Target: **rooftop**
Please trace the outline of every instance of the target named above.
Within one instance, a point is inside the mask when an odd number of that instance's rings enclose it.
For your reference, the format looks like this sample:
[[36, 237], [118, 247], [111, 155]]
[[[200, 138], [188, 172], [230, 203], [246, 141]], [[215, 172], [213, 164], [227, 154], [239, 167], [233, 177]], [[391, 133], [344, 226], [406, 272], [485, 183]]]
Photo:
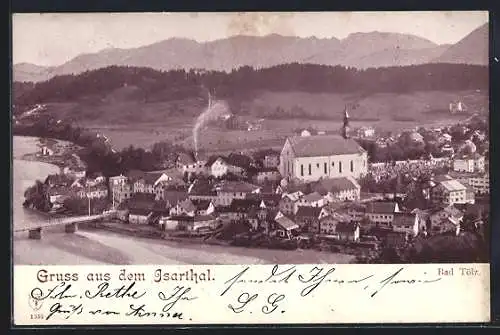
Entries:
[[249, 193], [254, 192], [260, 189], [259, 186], [254, 185], [249, 183], [238, 181], [223, 181], [216, 189], [221, 192], [236, 192]]
[[210, 205], [212, 202], [209, 200], [192, 200], [192, 202], [195, 206], [197, 210], [207, 210]]
[[288, 140], [296, 156], [301, 157], [307, 157], [326, 156], [346, 154], [357, 154], [365, 152], [359, 145], [357, 142], [352, 139], [345, 139], [337, 135], [319, 135], [315, 136], [296, 136], [288, 138]]
[[131, 208], [129, 212], [130, 215], [135, 215], [146, 216], [150, 214], [151, 213], [151, 209], [143, 208]]
[[355, 181], [350, 178], [340, 177], [341, 178], [336, 178], [322, 179], [316, 184], [314, 189], [318, 192], [322, 194], [326, 194], [327, 192], [336, 193], [343, 191], [356, 189], [360, 187]]
[[275, 222], [279, 224], [282, 227], [287, 230], [290, 230], [295, 229], [299, 227], [295, 222], [286, 216], [281, 216], [277, 218], [275, 218]]
[[446, 190], [451, 191], [465, 191], [466, 189], [466, 187], [462, 184], [456, 180], [453, 179], [449, 180], [441, 181], [440, 183]]
[[163, 192], [164, 200], [167, 202], [172, 206], [174, 206], [179, 202], [184, 200], [188, 198], [188, 195], [186, 191], [182, 190], [166, 190]]
[[339, 233], [339, 232], [346, 233], [354, 233], [359, 226], [358, 225], [358, 224], [351, 222], [339, 222], [336, 226], [335, 230]]
[[282, 198], [286, 198], [285, 197], [291, 200], [292, 201], [296, 201], [298, 200], [304, 195], [302, 191], [295, 191], [297, 192], [289, 193], [284, 193], [282, 196]]
[[322, 199], [323, 199], [323, 197], [320, 193], [316, 192], [313, 192], [309, 194], [303, 196], [302, 199], [303, 200], [307, 202], [313, 202], [318, 201]]
[[396, 210], [396, 203], [394, 202], [388, 202], [376, 201], [378, 202], [373, 202], [367, 203], [366, 209], [367, 213], [371, 213], [390, 214], [394, 214]]
[[296, 218], [306, 218], [304, 217], [313, 218], [318, 218], [321, 211], [321, 208], [317, 207], [311, 207], [303, 206], [299, 206], [295, 215]]
[[179, 206], [185, 210], [189, 212], [191, 211], [195, 211], [196, 210], [196, 206], [192, 203], [190, 199], [186, 199], [179, 202], [178, 205]]
[[395, 226], [411, 226], [415, 224], [416, 214], [414, 213], [394, 213], [394, 219], [392, 224]]
[[231, 211], [240, 212], [244, 212], [248, 211], [252, 208], [259, 208], [261, 201], [262, 200], [254, 199], [233, 199], [229, 207], [230, 212]]

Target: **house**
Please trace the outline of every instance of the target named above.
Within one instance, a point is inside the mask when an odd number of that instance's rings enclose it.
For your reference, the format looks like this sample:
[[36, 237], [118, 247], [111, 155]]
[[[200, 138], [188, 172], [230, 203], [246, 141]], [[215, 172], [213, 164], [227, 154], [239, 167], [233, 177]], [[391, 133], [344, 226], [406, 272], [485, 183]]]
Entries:
[[170, 212], [170, 206], [166, 201], [156, 200], [155, 200], [151, 210], [152, 210], [152, 215], [150, 219], [150, 224], [158, 224], [159, 221], [162, 217], [169, 216]]
[[54, 206], [59, 207], [58, 204], [62, 204], [69, 196], [70, 192], [69, 193], [69, 188], [64, 186], [53, 186], [48, 189], [47, 194], [46, 192], [49, 202]]
[[282, 213], [286, 215], [290, 215], [295, 213], [296, 205], [296, 204], [300, 198], [304, 195], [302, 191], [295, 191], [297, 192], [289, 193], [283, 193], [279, 204], [279, 208]]
[[244, 171], [244, 169], [243, 168], [229, 163], [227, 158], [219, 157], [210, 165], [210, 171], [209, 169], [210, 175], [211, 175], [217, 178], [221, 178], [229, 173], [236, 175], [242, 175]]
[[270, 193], [262, 193], [265, 191], [270, 189], [265, 187], [267, 186], [262, 186], [259, 193], [251, 193], [247, 195], [247, 199], [256, 199], [262, 202], [263, 204], [266, 208], [279, 209], [279, 205], [281, 200], [281, 196], [280, 194]]
[[97, 172], [90, 176], [87, 176], [86, 180], [86, 184], [89, 185], [95, 185], [102, 184], [106, 182], [106, 178], [103, 173], [99, 172]]
[[133, 185], [133, 189], [134, 193], [146, 193], [155, 194], [155, 186], [159, 183], [163, 181], [169, 181], [173, 178], [164, 173], [158, 172], [149, 172], [143, 174], [143, 176], [139, 178], [135, 181]]
[[264, 167], [256, 170], [254, 178], [255, 182], [259, 184], [264, 184], [266, 183], [279, 181], [281, 178], [281, 176], [277, 168], [273, 167], [268, 168]]
[[299, 206], [295, 215], [295, 222], [298, 224], [302, 231], [310, 232], [314, 233], [318, 233], [320, 229], [320, 218], [321, 208], [317, 207], [307, 207]]
[[280, 156], [279, 152], [272, 150], [270, 150], [264, 154], [263, 164], [264, 168], [273, 168], [275, 169], [279, 167], [279, 160]]
[[423, 209], [416, 208], [414, 209], [410, 212], [417, 215], [418, 221], [419, 231], [427, 231], [427, 222], [430, 217], [431, 212], [432, 211]]
[[148, 209], [134, 208], [133, 208], [129, 210], [129, 214], [128, 219], [130, 224], [149, 224], [149, 219], [150, 219], [152, 215], [152, 211]]
[[111, 197], [114, 203], [114, 204], [118, 205], [126, 199], [131, 198], [132, 188], [128, 181], [127, 177], [121, 174], [122, 175], [109, 177], [108, 181], [109, 189], [111, 193]]
[[393, 231], [406, 233], [409, 237], [410, 236], [414, 237], [418, 235], [419, 231], [419, 221], [416, 213], [412, 213], [396, 212], [394, 214], [394, 218], [392, 223]]
[[186, 230], [186, 226], [192, 221], [192, 217], [184, 216], [171, 216], [167, 215], [169, 216], [161, 216], [158, 221], [158, 223], [160, 230], [165, 231], [171, 231]]
[[180, 172], [184, 174], [197, 174], [195, 175], [203, 174], [208, 174], [208, 169], [206, 166], [207, 161], [205, 157], [202, 153], [197, 153], [196, 155], [193, 153], [187, 153], [183, 152], [178, 155], [176, 162], [176, 165]]
[[360, 127], [357, 131], [357, 136], [361, 138], [372, 137], [375, 135], [375, 130], [373, 127], [363, 126], [364, 127]]
[[[302, 196], [296, 203], [296, 207], [302, 206], [307, 207], [316, 207], [320, 208], [324, 206], [327, 202], [327, 201], [324, 196], [317, 192], [312, 192], [312, 193]], [[297, 210], [296, 208], [295, 211]]]
[[198, 215], [194, 217], [193, 218], [193, 223], [192, 225], [188, 225], [188, 231], [200, 232], [204, 231], [208, 231], [212, 230], [216, 228], [216, 218], [212, 215]]
[[213, 214], [215, 211], [215, 207], [212, 201], [208, 200], [191, 200], [191, 201], [196, 208], [195, 214], [204, 216]]
[[314, 189], [319, 193], [326, 196], [328, 202], [343, 201], [349, 200], [350, 201], [356, 201], [360, 200], [360, 192], [361, 188], [357, 181], [352, 177], [342, 177], [338, 178], [321, 179], [315, 186]]
[[352, 221], [359, 223], [361, 223], [366, 216], [367, 205], [362, 203], [354, 202], [347, 204], [347, 214], [351, 217]]
[[132, 191], [132, 185], [128, 184], [129, 183], [125, 183], [123, 184], [119, 184], [114, 186], [111, 190], [111, 197], [114, 204], [119, 204], [132, 197], [133, 192]]
[[360, 229], [359, 224], [352, 222], [339, 222], [336, 226], [335, 228], [335, 232], [338, 236], [339, 240], [343, 241], [354, 242], [358, 242], [360, 237]]
[[472, 188], [475, 194], [482, 195], [489, 194], [490, 192], [490, 183], [489, 172], [484, 172], [486, 173], [480, 173], [471, 175], [468, 179], [468, 183]]
[[171, 207], [170, 211], [170, 215], [173, 216], [190, 216], [192, 217], [196, 215], [196, 207], [190, 199], [186, 199], [184, 200], [179, 202], [174, 206]]
[[50, 187], [56, 187], [54, 186], [65, 187], [70, 187], [72, 183], [73, 185], [74, 179], [64, 174], [54, 174], [53, 175], [49, 175], [45, 178], [44, 184]]
[[41, 149], [41, 155], [46, 156], [52, 156], [54, 153], [54, 151], [46, 146], [42, 146]]
[[477, 153], [472, 154], [462, 154], [454, 158], [453, 163], [453, 170], [459, 172], [471, 172], [469, 173], [478, 172], [485, 172], [485, 157]]
[[123, 207], [128, 208], [129, 212], [129, 220], [130, 218], [130, 213], [135, 213], [132, 218], [132, 222], [142, 221], [141, 213], [143, 214], [147, 212], [148, 220], [150, 219], [149, 214], [152, 215], [154, 206], [155, 204], [154, 195], [145, 193], [134, 193], [129, 200], [128, 198], [123, 204]]
[[293, 220], [288, 217], [284, 215], [277, 215], [274, 220], [274, 221], [276, 228], [272, 233], [273, 236], [276, 236], [282, 238], [288, 239], [292, 239], [297, 233], [299, 229], [299, 225], [294, 222]]
[[79, 178], [83, 178], [86, 176], [86, 172], [85, 168], [77, 166], [75, 167], [65, 167], [62, 169], [64, 174], [72, 178], [76, 178], [75, 179]]
[[443, 205], [449, 205], [457, 203], [465, 203], [469, 202], [466, 194], [467, 188], [462, 184], [456, 180], [452, 179], [447, 180], [442, 180], [438, 182], [436, 186], [431, 189], [430, 197], [432, 204]]
[[350, 176], [357, 178], [366, 174], [368, 169], [367, 152], [362, 148], [353, 139], [345, 138], [334, 135], [318, 135], [314, 136], [295, 136], [287, 139], [281, 152], [280, 159], [280, 172], [283, 177], [305, 181], [316, 181], [322, 178], [333, 178]]
[[82, 198], [99, 199], [106, 198], [108, 195], [108, 190], [107, 186], [102, 184], [80, 188], [78, 191], [78, 197]]
[[169, 191], [176, 190], [182, 191], [186, 192], [187, 189], [186, 184], [183, 180], [175, 178], [173, 178], [169, 180], [164, 180], [160, 181], [153, 187], [154, 191], [155, 197], [158, 200], [165, 200], [166, 195]]
[[234, 199], [244, 199], [251, 194], [260, 193], [260, 187], [246, 182], [240, 181], [224, 181], [215, 187], [217, 194], [217, 198], [215, 202], [215, 206], [229, 206]]
[[333, 212], [329, 214], [322, 217], [319, 221], [319, 229], [318, 233], [325, 235], [336, 235], [337, 232], [336, 228], [339, 223], [351, 223], [351, 218], [347, 215], [341, 214]]
[[460, 231], [460, 221], [453, 217], [447, 217], [432, 223], [432, 224], [429, 231], [432, 235], [444, 233], [448, 232], [452, 232], [456, 235], [459, 235]]
[[266, 208], [262, 201], [258, 199], [234, 199], [228, 207], [219, 208], [221, 214], [231, 220], [247, 219], [248, 217], [253, 215], [257, 218], [264, 219], [266, 215]]
[[375, 202], [370, 202], [366, 204], [366, 216], [370, 223], [374, 224], [373, 225], [387, 228], [391, 227], [394, 219], [394, 214], [399, 211], [399, 207], [397, 202], [382, 201], [377, 201]]
[[[431, 211], [429, 215], [429, 219], [431, 226], [431, 232], [443, 232], [443, 221], [447, 221], [451, 218], [450, 222], [460, 222], [464, 215], [462, 211], [458, 208], [453, 205], [449, 205], [449, 206], [437, 208]], [[450, 226], [448, 222], [444, 225]]]

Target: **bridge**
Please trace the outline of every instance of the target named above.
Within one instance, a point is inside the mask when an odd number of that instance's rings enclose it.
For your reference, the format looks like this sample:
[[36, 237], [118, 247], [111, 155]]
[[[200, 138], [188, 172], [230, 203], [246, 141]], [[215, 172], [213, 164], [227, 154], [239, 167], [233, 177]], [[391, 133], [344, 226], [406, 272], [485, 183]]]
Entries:
[[94, 215], [78, 216], [58, 218], [49, 218], [47, 221], [36, 224], [32, 224], [26, 227], [16, 228], [12, 231], [16, 232], [20, 232], [29, 231], [29, 239], [41, 239], [42, 235], [42, 229], [47, 228], [65, 225], [65, 233], [73, 233], [77, 231], [79, 223], [86, 223], [99, 221], [104, 219], [108, 219], [112, 217], [114, 213], [110, 211], [102, 214]]

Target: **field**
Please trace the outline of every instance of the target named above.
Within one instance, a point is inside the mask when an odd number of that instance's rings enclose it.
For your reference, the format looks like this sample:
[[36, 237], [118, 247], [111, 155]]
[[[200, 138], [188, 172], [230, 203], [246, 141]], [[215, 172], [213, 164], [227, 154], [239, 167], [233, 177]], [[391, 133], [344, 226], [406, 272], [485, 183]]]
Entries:
[[[278, 106], [286, 111], [298, 107], [314, 117], [297, 119], [266, 119], [262, 125], [262, 129], [253, 131], [224, 129], [212, 127], [202, 129], [200, 135], [200, 147], [211, 152], [242, 151], [266, 147], [281, 147], [286, 137], [292, 134], [295, 129], [310, 127], [325, 131], [338, 131], [341, 126], [342, 111], [346, 105], [350, 106], [351, 127], [372, 125], [378, 131], [391, 131], [396, 132], [417, 126], [440, 125], [453, 123], [468, 117], [475, 111], [485, 115], [488, 110], [488, 97], [486, 92], [468, 91], [454, 92], [428, 91], [408, 94], [375, 94], [367, 96], [351, 94], [315, 94], [300, 92], [261, 92], [250, 99], [239, 101], [229, 101], [234, 113], [239, 114], [234, 108], [238, 108], [251, 118], [261, 118], [262, 113], [275, 110]], [[192, 129], [197, 115], [204, 110], [203, 102], [198, 99], [152, 103], [142, 103], [114, 97], [97, 103], [80, 103], [50, 104], [50, 111], [58, 117], [71, 117], [81, 125], [95, 130], [109, 137], [115, 149], [121, 149], [130, 145], [147, 148], [157, 141], [168, 140], [188, 146], [193, 146]], [[467, 113], [451, 115], [447, 110], [450, 102], [462, 101], [468, 109]]]

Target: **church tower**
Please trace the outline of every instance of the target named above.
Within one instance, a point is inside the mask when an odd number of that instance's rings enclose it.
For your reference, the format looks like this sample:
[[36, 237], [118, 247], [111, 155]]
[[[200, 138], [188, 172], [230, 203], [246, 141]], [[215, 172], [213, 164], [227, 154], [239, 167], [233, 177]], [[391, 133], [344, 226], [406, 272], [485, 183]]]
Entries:
[[344, 139], [348, 139], [349, 137], [349, 133], [350, 129], [349, 124], [349, 117], [347, 109], [347, 105], [344, 110], [343, 120], [343, 124], [341, 132]]

